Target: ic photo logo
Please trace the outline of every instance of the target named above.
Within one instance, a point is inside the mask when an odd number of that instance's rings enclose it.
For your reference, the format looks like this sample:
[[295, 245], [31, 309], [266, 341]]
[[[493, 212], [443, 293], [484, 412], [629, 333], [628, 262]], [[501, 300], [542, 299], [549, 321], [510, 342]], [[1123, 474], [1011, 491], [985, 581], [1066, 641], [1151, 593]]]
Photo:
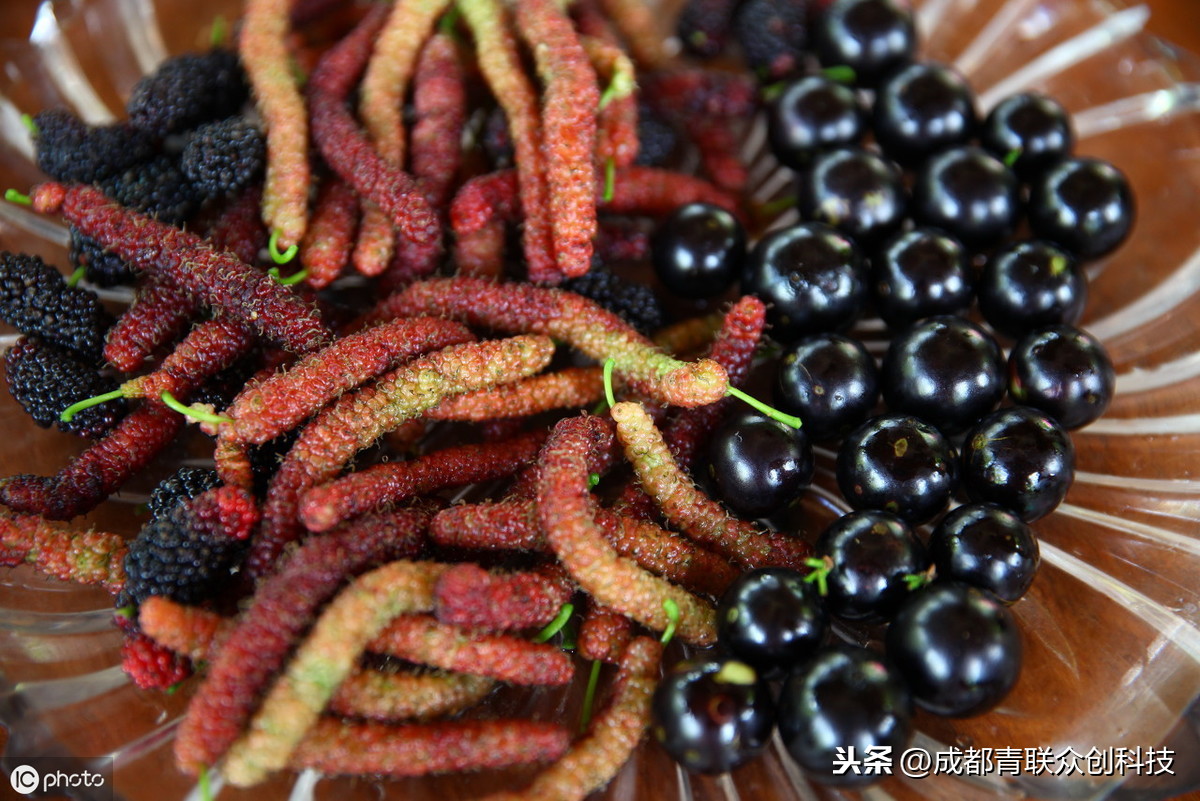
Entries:
[[8, 773], [9, 784], [16, 795], [10, 795], [0, 782], [0, 799], [68, 796], [79, 801], [112, 801], [114, 793], [112, 788], [113, 766], [112, 757], [85, 758], [65, 757], [45, 757], [23, 756], [5, 760], [4, 768]]
[[41, 779], [39, 772], [31, 766], [23, 764], [15, 768], [10, 775], [10, 783], [13, 790], [20, 794], [27, 794], [33, 792], [39, 788]]

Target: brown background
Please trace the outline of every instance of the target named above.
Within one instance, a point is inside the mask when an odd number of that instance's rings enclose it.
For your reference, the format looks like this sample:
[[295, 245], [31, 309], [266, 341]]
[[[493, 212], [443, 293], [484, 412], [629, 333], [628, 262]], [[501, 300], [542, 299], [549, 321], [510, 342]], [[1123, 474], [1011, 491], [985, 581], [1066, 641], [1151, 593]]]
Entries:
[[[1141, 0], [1153, 10], [1148, 27], [1151, 31], [1192, 51], [1200, 53], [1200, 0]], [[3, 0], [4, 9], [0, 17], [0, 36], [24, 36], [30, 29], [37, 0]]]

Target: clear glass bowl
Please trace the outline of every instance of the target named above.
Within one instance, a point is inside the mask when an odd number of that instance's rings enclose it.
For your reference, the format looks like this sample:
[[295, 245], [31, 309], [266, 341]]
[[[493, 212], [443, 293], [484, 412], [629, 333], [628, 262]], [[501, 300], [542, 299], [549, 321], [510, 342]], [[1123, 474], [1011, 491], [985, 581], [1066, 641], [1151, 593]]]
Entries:
[[[1138, 222], [1128, 244], [1090, 268], [1090, 298], [1083, 325], [1104, 341], [1118, 369], [1117, 397], [1105, 418], [1074, 434], [1079, 472], [1065, 504], [1037, 525], [1044, 566], [1029, 595], [1014, 607], [1025, 637], [1025, 668], [1017, 687], [999, 708], [982, 717], [951, 721], [921, 714], [916, 745], [928, 750], [1017, 748], [1022, 752], [1021, 774], [888, 779], [862, 795], [871, 798], [1154, 798], [1199, 781], [1194, 703], [1200, 691], [1200, 479], [1200, 224], [1200, 63], [1142, 32], [1147, 11], [1097, 0], [916, 0], [926, 56], [952, 62], [969, 76], [985, 110], [1005, 94], [1027, 86], [1054, 95], [1073, 113], [1081, 153], [1111, 160], [1129, 175], [1138, 197]], [[123, 677], [108, 595], [51, 581], [23, 568], [0, 572], [0, 722], [9, 729], [6, 760], [39, 754], [115, 757], [117, 792], [130, 800], [197, 798], [192, 782], [174, 770], [171, 737], [189, 693], [141, 692]], [[41, 4], [30, 40], [0, 41], [0, 186], [26, 188], [40, 179], [20, 114], [66, 103], [93, 123], [113, 119], [136, 79], [168, 54], [204, 46], [214, 20], [236, 18], [235, 0], [79, 0]], [[602, 796], [607, 798], [800, 799], [858, 796], [812, 784], [788, 761], [777, 739], [765, 759], [721, 778], [686, 776], [654, 746], [644, 745]], [[387, 782], [284, 775], [250, 791], [220, 790], [219, 799], [467, 798], [497, 786], [495, 776]], [[1023, 749], [1141, 749], [1166, 743], [1177, 749], [1173, 776], [1034, 775], [1025, 769]], [[81, 443], [29, 425], [6, 392], [0, 394], [0, 457], [5, 473], [53, 473]], [[0, 248], [29, 251], [65, 265], [65, 230], [55, 222], [6, 203], [0, 207]], [[125, 531], [137, 529], [135, 507], [155, 480], [153, 473], [87, 517], [86, 524]], [[842, 511], [826, 453], [806, 507], [807, 525], [814, 532]], [[763, 151], [761, 126], [746, 137], [755, 181], [764, 197], [782, 191], [789, 181]], [[534, 703], [561, 713], [578, 705], [579, 687]], [[882, 329], [868, 321], [858, 333], [879, 340]], [[190, 456], [185, 446], [159, 467]]]

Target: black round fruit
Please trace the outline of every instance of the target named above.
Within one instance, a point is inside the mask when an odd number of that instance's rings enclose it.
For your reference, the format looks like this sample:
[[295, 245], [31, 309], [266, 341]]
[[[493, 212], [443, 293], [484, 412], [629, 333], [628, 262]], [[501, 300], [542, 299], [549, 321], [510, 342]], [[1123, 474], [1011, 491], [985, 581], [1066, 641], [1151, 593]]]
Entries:
[[804, 219], [826, 223], [838, 229], [866, 248], [897, 230], [906, 217], [908, 199], [900, 168], [889, 160], [862, 147], [845, 146], [819, 153], [807, 169], [799, 174], [797, 183], [799, 211]]
[[801, 572], [785, 568], [760, 568], [743, 573], [725, 592], [717, 607], [717, 630], [719, 645], [736, 658], [749, 664], [765, 676], [789, 670], [814, 652], [823, 640], [828, 624], [828, 614], [814, 585], [805, 581]]
[[1125, 176], [1111, 164], [1097, 159], [1073, 157], [1061, 160], [1031, 183], [1028, 207], [1029, 224], [1036, 236], [1050, 240], [1082, 258], [1093, 259], [1110, 253], [1125, 240], [1133, 224], [1135, 213], [1133, 193]]
[[912, 14], [907, 5], [895, 0], [834, 0], [818, 18], [813, 34], [819, 61], [826, 66], [849, 66], [854, 70], [857, 82], [863, 85], [872, 85], [885, 74], [913, 58], [917, 43], [917, 35]]
[[956, 313], [968, 307], [973, 297], [973, 278], [964, 248], [955, 238], [935, 228], [919, 227], [898, 234], [883, 244], [871, 262], [871, 287], [876, 311], [892, 330], [904, 329], [921, 318], [935, 315]]
[[839, 771], [839, 764], [852, 750], [855, 755], [864, 755], [885, 747], [895, 756], [902, 752], [912, 735], [912, 699], [901, 678], [892, 666], [870, 650], [846, 645], [825, 648], [789, 677], [782, 687], [778, 712], [778, 727], [783, 742], [792, 758], [811, 776], [822, 783], [838, 785], [866, 785], [880, 777], [869, 772]]
[[980, 141], [983, 147], [1010, 166], [1020, 178], [1027, 181], [1044, 171], [1061, 158], [1071, 155], [1074, 139], [1069, 116], [1063, 107], [1051, 97], [1034, 92], [1026, 92], [1007, 97], [989, 112], [980, 128]]
[[945, 433], [951, 435], [963, 431], [993, 409], [1003, 396], [1006, 387], [1004, 355], [991, 335], [962, 317], [943, 314], [920, 321], [893, 339], [883, 360], [880, 374], [882, 393], [890, 410], [916, 416], [935, 425]]
[[962, 456], [962, 484], [968, 495], [974, 501], [995, 503], [1011, 511], [1027, 523], [1036, 520], [1052, 512], [1064, 498], [1073, 480], [1075, 459], [1074, 448], [1069, 434], [1051, 418], [1031, 407], [1016, 406], [998, 410], [984, 419], [965, 435]]
[[720, 773], [728, 771], [759, 755], [765, 748], [774, 729], [774, 705], [768, 685], [749, 665], [733, 660], [710, 659], [679, 664], [663, 678], [653, 694], [651, 730], [655, 738], [674, 759], [686, 769], [702, 773]]
[[773, 232], [763, 237], [748, 255], [743, 280], [743, 291], [757, 296], [768, 304], [768, 317], [774, 337], [787, 343], [809, 334], [845, 329], [860, 315], [867, 291], [861, 256], [857, 247], [846, 237], [827, 225], [813, 222], [806, 222]]
[[889, 626], [886, 635], [886, 652], [909, 689], [917, 705], [935, 714], [954, 717], [972, 716], [987, 711], [1004, 698], [1016, 682], [1021, 666], [1022, 649], [1019, 631], [1012, 613], [986, 591], [960, 583], [933, 583], [915, 592], [905, 603]]
[[652, 238], [652, 260], [657, 276], [672, 293], [685, 298], [707, 298], [723, 294], [739, 276], [745, 256], [746, 236], [741, 223], [727, 210], [708, 203], [691, 203], [680, 207], [658, 226]]
[[1010, 604], [1022, 597], [1031, 585], [1040, 564], [1038, 543], [1030, 527], [1012, 513], [995, 504], [963, 504], [947, 514], [932, 532], [929, 542], [929, 553], [939, 579], [960, 581], [990, 591], [1003, 603]]
[[966, 80], [950, 67], [938, 63], [917, 62], [894, 71], [880, 84], [873, 108], [872, 124], [876, 139], [886, 155], [906, 167], [915, 166], [933, 154], [951, 146], [966, 142], [974, 133], [978, 122], [974, 95]]
[[905, 577], [919, 575], [929, 567], [924, 547], [902, 519], [888, 513], [874, 510], [848, 512], [825, 528], [813, 548], [817, 558], [828, 557], [832, 565], [826, 578], [827, 590], [826, 602], [832, 614], [849, 619], [876, 619], [890, 617], [910, 591]]
[[841, 334], [827, 333], [806, 337], [785, 350], [779, 363], [776, 387], [776, 402], [781, 409], [802, 418], [803, 429], [814, 442], [841, 436], [867, 419], [878, 398], [878, 372], [874, 359], [859, 340]]
[[708, 447], [708, 465], [716, 497], [737, 513], [746, 517], [766, 517], [780, 512], [808, 486], [814, 470], [814, 457], [807, 435], [803, 429], [795, 429], [756, 412], [750, 410], [730, 415], [713, 434]]
[[788, 82], [770, 107], [767, 117], [767, 130], [771, 151], [781, 163], [794, 169], [804, 168], [816, 152], [827, 147], [856, 144], [862, 139], [866, 125], [866, 112], [855, 91], [848, 86], [821, 75], [809, 75]]
[[982, 149], [972, 145], [947, 148], [933, 155], [917, 171], [913, 188], [913, 216], [919, 223], [944, 229], [970, 248], [981, 249], [993, 246], [1012, 235], [1020, 216], [1020, 197], [1018, 180], [1009, 168]]
[[994, 329], [1015, 339], [1033, 328], [1060, 323], [1071, 324], [1078, 320], [1083, 310], [1087, 295], [1087, 278], [1071, 255], [1050, 242], [1039, 240], [1015, 242], [994, 253], [988, 260], [976, 286], [980, 312]]
[[1111, 360], [1102, 344], [1087, 332], [1068, 326], [1052, 326], [1031, 332], [1016, 343], [1009, 356], [1009, 391], [1017, 402], [1033, 407], [1051, 416], [1065, 429], [1074, 429], [1087, 425], [1097, 419], [1107, 410], [1115, 391], [1115, 371]]
[[836, 467], [837, 483], [847, 502], [855, 509], [877, 509], [893, 513], [912, 525], [928, 521], [945, 508], [955, 488], [956, 471], [951, 449], [944, 436], [932, 425], [908, 415], [886, 415], [871, 419], [847, 435], [839, 449]]

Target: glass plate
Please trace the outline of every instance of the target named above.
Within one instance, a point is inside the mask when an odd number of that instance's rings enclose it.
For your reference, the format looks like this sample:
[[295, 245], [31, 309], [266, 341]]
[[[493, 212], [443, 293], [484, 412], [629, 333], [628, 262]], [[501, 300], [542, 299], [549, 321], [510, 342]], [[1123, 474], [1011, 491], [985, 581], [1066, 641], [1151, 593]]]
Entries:
[[[948, 755], [949, 749], [1018, 749], [1018, 775], [1005, 775], [993, 750], [987, 775], [888, 779], [863, 794], [869, 798], [1044, 798], [1158, 797], [1199, 780], [1195, 740], [1188, 744], [1178, 723], [1200, 693], [1200, 479], [1200, 235], [1194, 212], [1200, 199], [1200, 64], [1142, 32], [1147, 10], [1095, 0], [916, 0], [926, 56], [951, 62], [969, 76], [985, 111], [1005, 94], [1029, 87], [1053, 95], [1073, 113], [1081, 153], [1111, 160], [1128, 174], [1137, 194], [1139, 217], [1133, 236], [1117, 253], [1090, 266], [1090, 298], [1083, 325], [1103, 340], [1117, 366], [1117, 396], [1107, 416], [1073, 435], [1079, 458], [1075, 484], [1059, 511], [1037, 523], [1044, 563], [1029, 595], [1015, 606], [1026, 644], [1025, 668], [1017, 687], [999, 708], [982, 717], [958, 721], [919, 715], [916, 747]], [[45, 579], [24, 568], [0, 572], [0, 720], [9, 730], [5, 764], [33, 755], [113, 756], [117, 793], [130, 800], [197, 798], [193, 783], [173, 769], [172, 734], [190, 693], [140, 692], [123, 677], [108, 595]], [[168, 54], [205, 46], [213, 20], [236, 17], [235, 0], [76, 0], [41, 4], [30, 40], [0, 42], [0, 186], [26, 188], [40, 179], [20, 114], [65, 103], [93, 123], [111, 120], [136, 80]], [[796, 799], [859, 797], [810, 783], [786, 758], [777, 738], [765, 759], [721, 777], [686, 776], [653, 745], [643, 746], [606, 791], [603, 798]], [[306, 775], [281, 775], [253, 790], [220, 789], [219, 799], [464, 799], [496, 787], [496, 775], [390, 782]], [[1178, 749], [1171, 777], [1092, 775], [1076, 766], [1057, 775], [1026, 769], [1027, 749], [1108, 753], [1167, 743]], [[82, 446], [74, 439], [30, 427], [6, 392], [0, 394], [0, 457], [4, 473], [51, 473]], [[65, 265], [65, 229], [8, 203], [0, 208], [0, 247], [37, 253]], [[134, 509], [156, 479], [152, 472], [83, 521], [100, 527], [132, 532], [139, 525]], [[761, 197], [782, 193], [790, 180], [765, 153], [761, 125], [750, 130], [745, 150]], [[811, 533], [842, 512], [826, 453], [805, 510]], [[524, 710], [571, 716], [580, 702], [578, 689], [520, 701]], [[882, 345], [882, 328], [867, 320], [858, 333]], [[189, 456], [184, 449], [163, 464]]]

